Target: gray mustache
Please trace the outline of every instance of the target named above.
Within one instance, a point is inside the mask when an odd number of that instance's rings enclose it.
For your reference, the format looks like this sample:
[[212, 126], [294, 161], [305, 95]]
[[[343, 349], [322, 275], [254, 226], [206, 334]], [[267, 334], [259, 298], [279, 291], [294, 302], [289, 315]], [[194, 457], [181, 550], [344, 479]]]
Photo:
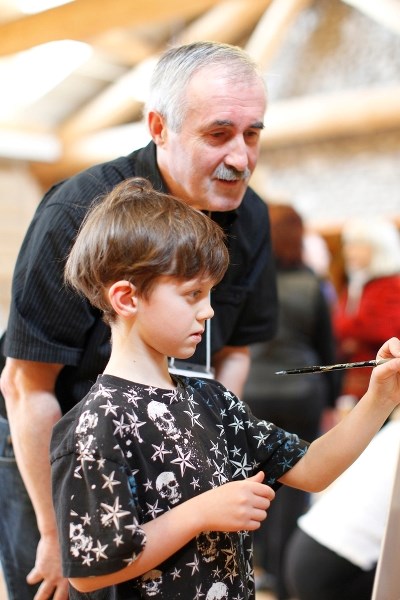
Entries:
[[220, 164], [215, 170], [212, 177], [216, 178], [229, 181], [242, 180], [248, 179], [252, 173], [250, 171], [247, 167], [244, 171], [240, 171], [233, 167], [228, 167], [224, 164]]

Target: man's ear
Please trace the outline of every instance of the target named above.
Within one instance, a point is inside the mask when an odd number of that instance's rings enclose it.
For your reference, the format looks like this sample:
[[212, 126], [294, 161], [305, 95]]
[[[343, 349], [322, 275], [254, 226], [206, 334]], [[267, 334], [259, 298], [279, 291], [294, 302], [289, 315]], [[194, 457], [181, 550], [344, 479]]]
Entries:
[[148, 122], [149, 130], [153, 140], [156, 145], [162, 145], [165, 143], [167, 136], [167, 129], [165, 121], [163, 117], [157, 112], [153, 111], [148, 114]]
[[115, 312], [120, 316], [127, 318], [131, 317], [136, 314], [137, 304], [137, 298], [136, 287], [131, 282], [124, 280], [120, 280], [111, 285], [108, 292], [109, 301]]

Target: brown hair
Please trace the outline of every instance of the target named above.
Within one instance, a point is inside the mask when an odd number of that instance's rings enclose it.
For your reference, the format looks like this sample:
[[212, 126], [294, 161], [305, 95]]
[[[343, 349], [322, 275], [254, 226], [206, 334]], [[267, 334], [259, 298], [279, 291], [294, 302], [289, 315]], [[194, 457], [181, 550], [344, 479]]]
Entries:
[[111, 323], [115, 315], [104, 294], [107, 287], [118, 280], [128, 280], [134, 284], [138, 294], [147, 298], [156, 279], [164, 274], [185, 280], [204, 275], [216, 283], [221, 280], [228, 266], [229, 258], [222, 229], [208, 217], [175, 197], [155, 191], [146, 179], [133, 178], [124, 181], [118, 185], [89, 211], [81, 226], [66, 263], [64, 275], [66, 283], [82, 294], [96, 307], [103, 311], [105, 321]]
[[304, 230], [302, 218], [292, 206], [288, 204], [276, 204], [270, 203], [269, 207], [272, 247], [278, 266], [289, 268], [298, 266], [302, 264], [303, 240], [303, 236]]

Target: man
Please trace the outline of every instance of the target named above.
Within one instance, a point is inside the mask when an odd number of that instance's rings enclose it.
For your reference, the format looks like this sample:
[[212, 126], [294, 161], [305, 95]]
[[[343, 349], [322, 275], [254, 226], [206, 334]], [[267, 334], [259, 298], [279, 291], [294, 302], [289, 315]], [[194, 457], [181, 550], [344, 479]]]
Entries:
[[[34, 594], [24, 580], [29, 570], [28, 583], [41, 586], [34, 600], [67, 599], [67, 580], [62, 580], [55, 523], [50, 494], [49, 441], [53, 426], [87, 391], [108, 360], [110, 333], [99, 312], [63, 286], [63, 265], [77, 231], [90, 205], [126, 178], [136, 176], [148, 178], [156, 189], [178, 196], [193, 207], [206, 212], [227, 232], [231, 265], [225, 277], [212, 294], [212, 305], [215, 313], [211, 333], [212, 362], [218, 379], [239, 396], [249, 369], [249, 344], [274, 336], [276, 321], [276, 297], [275, 278], [270, 248], [268, 214], [265, 204], [248, 186], [248, 180], [256, 165], [266, 103], [264, 83], [254, 64], [242, 50], [228, 45], [201, 42], [168, 50], [161, 58], [155, 70], [145, 113], [153, 142], [130, 155], [92, 168], [52, 188], [39, 205], [21, 249], [14, 275], [12, 304], [3, 353], [8, 357], [1, 379], [18, 467], [35, 511], [20, 519], [21, 534], [17, 535], [16, 518], [4, 520], [5, 533], [1, 537], [1, 557], [12, 600], [31, 600]], [[204, 365], [206, 344], [202, 342], [192, 361]], [[0, 493], [9, 499], [17, 483], [14, 478]], [[22, 495], [22, 491], [15, 500], [14, 516]], [[36, 560], [31, 549], [37, 545]], [[20, 557], [22, 548], [28, 556]]]

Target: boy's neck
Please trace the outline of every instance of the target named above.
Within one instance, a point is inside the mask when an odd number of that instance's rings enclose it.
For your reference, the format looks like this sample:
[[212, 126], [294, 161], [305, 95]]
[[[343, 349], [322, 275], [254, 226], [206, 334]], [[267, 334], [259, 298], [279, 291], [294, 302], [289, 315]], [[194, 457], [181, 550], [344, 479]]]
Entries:
[[155, 361], [139, 359], [137, 357], [121, 354], [114, 349], [111, 353], [110, 359], [103, 373], [119, 377], [134, 382], [164, 389], [175, 389], [176, 385], [168, 370], [168, 362], [167, 357], [163, 357], [159, 362]]

